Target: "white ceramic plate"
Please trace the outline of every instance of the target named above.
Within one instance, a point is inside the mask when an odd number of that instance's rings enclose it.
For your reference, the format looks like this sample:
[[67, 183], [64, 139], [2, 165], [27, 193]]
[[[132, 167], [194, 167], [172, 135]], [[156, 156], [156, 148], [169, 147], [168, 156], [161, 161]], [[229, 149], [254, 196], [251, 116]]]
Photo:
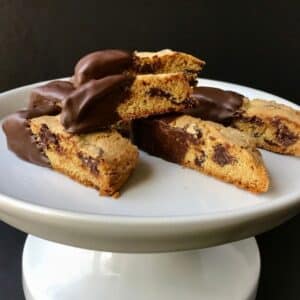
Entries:
[[[122, 190], [118, 200], [106, 197], [100, 197], [96, 191], [85, 187], [54, 171], [24, 162], [7, 150], [4, 133], [0, 130], [0, 218], [12, 225], [20, 229], [43, 238], [82, 247], [100, 250], [137, 252], [181, 250], [211, 246], [251, 236], [274, 227], [297, 213], [300, 207], [300, 159], [262, 151], [263, 157], [271, 177], [271, 188], [266, 194], [258, 196], [199, 173], [142, 153], [139, 164], [133, 176]], [[16, 110], [25, 106], [30, 91], [36, 84], [9, 91], [0, 95], [0, 119]], [[272, 99], [282, 103], [293, 105], [285, 100], [267, 93], [238, 85], [211, 80], [201, 79], [198, 84], [233, 90], [252, 98]]]

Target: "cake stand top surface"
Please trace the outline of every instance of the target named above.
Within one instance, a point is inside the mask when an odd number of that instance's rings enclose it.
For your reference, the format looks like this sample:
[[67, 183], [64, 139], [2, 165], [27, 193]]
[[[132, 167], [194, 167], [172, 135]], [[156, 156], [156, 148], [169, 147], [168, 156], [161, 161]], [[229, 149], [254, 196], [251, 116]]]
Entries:
[[[120, 199], [100, 197], [95, 190], [85, 187], [54, 171], [24, 162], [7, 150], [4, 133], [0, 129], [0, 219], [22, 230], [46, 239], [90, 249], [129, 252], [145, 252], [168, 251], [200, 248], [224, 243], [248, 237], [272, 228], [298, 213], [300, 206], [300, 159], [295, 157], [280, 155], [265, 151], [261, 151], [271, 179], [271, 189], [263, 195], [255, 195], [192, 170], [187, 169], [141, 152], [140, 161], [133, 175], [121, 191]], [[42, 83], [37, 83], [0, 94], [0, 119], [25, 106], [31, 89]], [[273, 100], [299, 108], [297, 106], [279, 97], [254, 89], [234, 84], [200, 78], [199, 85], [216, 87], [241, 93], [250, 98], [259, 98]]]

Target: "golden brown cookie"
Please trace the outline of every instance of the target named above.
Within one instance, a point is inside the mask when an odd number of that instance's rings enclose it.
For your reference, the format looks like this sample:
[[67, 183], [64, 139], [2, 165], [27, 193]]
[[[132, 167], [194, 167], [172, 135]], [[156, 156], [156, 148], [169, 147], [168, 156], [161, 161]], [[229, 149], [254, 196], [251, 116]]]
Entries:
[[101, 195], [118, 195], [118, 191], [128, 178], [134, 169], [138, 159], [138, 150], [128, 139], [124, 138], [114, 130], [80, 135], [69, 134], [65, 131], [59, 121], [59, 116], [41, 116], [43, 117], [34, 118], [28, 121], [31, 130], [36, 142], [45, 154], [49, 161], [52, 168], [64, 174], [85, 185], [93, 187], [99, 190]]
[[200, 72], [204, 68], [205, 62], [189, 54], [168, 49], [165, 49], [157, 52], [134, 52], [133, 64], [129, 70], [136, 74], [142, 74], [151, 73], [156, 74], [161, 73], [165, 73], [184, 72], [188, 78], [190, 82], [194, 82]]
[[130, 89], [129, 97], [118, 106], [117, 111], [122, 120], [130, 120], [175, 111], [179, 111], [189, 106], [189, 98], [191, 90], [190, 86], [183, 73], [170, 73], [166, 74], [159, 74], [137, 75]]
[[208, 121], [204, 121], [190, 116], [185, 115], [177, 117], [165, 117], [153, 119], [138, 120], [134, 123], [133, 130], [135, 143], [143, 150], [151, 154], [196, 170], [256, 193], [267, 192], [269, 185], [269, 178], [260, 153], [256, 148], [255, 144], [251, 138], [235, 129]]
[[300, 156], [300, 111], [285, 105], [279, 104], [273, 101], [269, 101], [257, 99], [251, 100], [244, 98], [243, 104], [237, 117], [232, 121], [232, 126], [247, 134], [255, 139], [257, 146], [270, 151], [298, 156]]
[[119, 49], [107, 49], [90, 53], [81, 58], [75, 66], [73, 81], [75, 86], [77, 87], [93, 79], [100, 79], [110, 75], [123, 74], [132, 76], [144, 74], [174, 73], [179, 72], [183, 72], [191, 83], [196, 83], [197, 76], [205, 64], [205, 62], [191, 55], [181, 52], [174, 51], [167, 49], [156, 52], [141, 52], [137, 51], [133, 52]]
[[122, 74], [107, 76], [101, 79], [95, 80], [91, 80], [82, 85], [67, 97], [62, 106], [61, 121], [66, 130], [73, 133], [86, 133], [96, 131], [102, 128], [106, 128], [116, 123], [121, 120], [126, 121], [134, 119], [144, 118], [151, 115], [157, 115], [169, 112], [177, 112], [189, 107], [191, 103], [190, 96], [191, 88], [188, 81], [183, 73], [170, 73], [166, 74], [154, 74], [140, 75], [132, 77]]

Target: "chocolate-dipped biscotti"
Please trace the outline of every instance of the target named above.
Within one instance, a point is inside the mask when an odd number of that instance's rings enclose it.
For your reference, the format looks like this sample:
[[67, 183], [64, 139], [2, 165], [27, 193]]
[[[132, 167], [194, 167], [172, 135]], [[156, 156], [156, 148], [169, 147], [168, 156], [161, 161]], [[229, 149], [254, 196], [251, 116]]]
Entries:
[[172, 162], [177, 163], [215, 177], [255, 193], [267, 192], [269, 185], [269, 180], [268, 175], [260, 154], [251, 138], [235, 129], [228, 127], [228, 128], [216, 123], [208, 121], [204, 121], [190, 116], [186, 116], [152, 118], [135, 121], [133, 127], [134, 142], [138, 145], [139, 148], [151, 154]]
[[134, 52], [115, 49], [94, 52], [85, 56], [76, 64], [72, 81], [54, 81], [34, 89], [31, 94], [29, 109], [46, 105], [58, 107], [62, 109], [61, 121], [66, 130], [73, 133], [85, 133], [111, 126], [120, 121], [126, 121], [172, 112], [178, 112], [190, 107], [191, 78], [195, 79], [205, 62], [188, 54], [169, 50], [164, 50], [157, 52]]
[[148, 74], [171, 73], [184, 72], [190, 83], [194, 84], [199, 73], [205, 64], [205, 62], [191, 55], [181, 52], [174, 51], [167, 49], [156, 52], [141, 52], [135, 51], [133, 52], [116, 49], [108, 50], [96, 51], [85, 56], [79, 60], [75, 67], [73, 80], [75, 85], [77, 87], [92, 79], [99, 79], [111, 75], [124, 73], [125, 74], [133, 76], [141, 74]]
[[44, 115], [45, 110], [39, 118], [41, 112], [36, 110], [24, 110], [10, 116], [5, 120], [3, 127], [6, 134], [9, 148], [13, 151], [21, 158], [36, 164], [52, 168], [64, 174], [85, 185], [98, 189], [101, 195], [108, 195], [117, 196], [120, 188], [125, 183], [135, 167], [138, 159], [138, 152], [136, 147], [114, 130], [107, 130], [89, 134], [75, 135], [66, 132], [60, 123], [59, 116], [54, 116]]
[[52, 106], [62, 110], [61, 121], [66, 130], [73, 133], [86, 133], [108, 127], [122, 120], [127, 121], [134, 119], [143, 118], [152, 115], [157, 115], [172, 112], [177, 112], [187, 108], [191, 105], [190, 96], [191, 88], [185, 74], [179, 73], [156, 74], [138, 75], [134, 77], [122, 74], [107, 76], [101, 79], [95, 80], [91, 80], [75, 89], [71, 82], [63, 81], [54, 81], [37, 88], [32, 91], [29, 103], [29, 109], [44, 106]]
[[5, 120], [3, 127], [6, 134], [8, 147], [21, 158], [39, 165], [50, 167], [63, 173], [82, 183], [96, 188], [104, 195], [115, 195], [134, 169], [138, 158], [138, 150], [130, 141], [119, 134], [117, 130], [126, 136], [133, 136], [134, 142], [142, 149], [153, 155], [215, 177], [255, 193], [267, 192], [269, 185], [269, 178], [261, 156], [256, 146], [275, 152], [300, 156], [300, 112], [287, 106], [268, 101], [255, 99], [251, 100], [238, 93], [210, 87], [195, 87], [197, 76], [205, 64], [202, 60], [185, 53], [168, 50], [153, 52], [124, 51], [115, 49], [98, 51], [85, 56], [76, 64], [72, 78], [66, 81], [56, 80], [35, 88], [31, 94], [28, 108], [10, 116]]
[[124, 129], [124, 124], [128, 125], [125, 130], [128, 134], [129, 120], [143, 118], [148, 116], [180, 111], [189, 107], [191, 87], [203, 66], [204, 62], [188, 54], [167, 50], [156, 52], [130, 52], [122, 50], [104, 50], [89, 54], [81, 59], [76, 65], [74, 75], [70, 81], [56, 80], [33, 89], [27, 109], [13, 114], [6, 119], [3, 125], [7, 138], [7, 143], [10, 150], [23, 159], [42, 166], [50, 167], [63, 173], [84, 184], [96, 187], [104, 195], [114, 195], [126, 180], [136, 165], [138, 154], [136, 147], [112, 128], [119, 128]]
[[138, 152], [135, 146], [115, 131], [109, 130], [87, 134], [77, 135], [67, 133], [59, 122], [59, 117], [47, 116], [36, 118], [30, 120], [30, 128], [37, 142], [41, 144], [44, 152], [47, 157], [52, 168], [69, 176], [75, 180], [85, 185], [94, 187], [99, 190], [101, 195], [116, 195], [122, 185], [126, 182], [136, 165], [138, 157]]
[[216, 88], [208, 87], [194, 87], [191, 96], [191, 108], [182, 111], [182, 113], [198, 117], [205, 120], [209, 120], [231, 126], [247, 134], [253, 138], [258, 147], [271, 151], [279, 153], [300, 156], [300, 111], [285, 105], [279, 104], [273, 101], [270, 101], [258, 99], [250, 100], [246, 97], [240, 94], [231, 91], [227, 91]]
[[67, 97], [62, 106], [61, 122], [67, 131], [74, 133], [82, 133], [91, 132], [112, 125], [121, 120], [125, 121], [142, 118], [152, 115], [157, 115], [169, 112], [177, 112], [189, 107], [190, 103], [189, 99], [191, 88], [186, 78], [183, 73], [169, 73], [167, 74], [157, 74], [139, 75], [135, 77], [130, 77], [123, 74], [107, 76], [98, 80], [91, 80], [78, 88]]

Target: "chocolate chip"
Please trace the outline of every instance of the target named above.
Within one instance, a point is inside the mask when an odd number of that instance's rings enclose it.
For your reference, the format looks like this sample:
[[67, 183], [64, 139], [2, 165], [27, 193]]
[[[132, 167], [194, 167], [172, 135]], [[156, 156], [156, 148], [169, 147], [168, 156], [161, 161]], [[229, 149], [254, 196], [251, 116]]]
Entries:
[[152, 73], [157, 73], [162, 66], [162, 63], [160, 59], [156, 57], [155, 56], [151, 62], [142, 62], [140, 58], [134, 57], [132, 69], [137, 73], [145, 74]]
[[255, 138], [259, 137], [263, 134], [260, 132], [254, 132], [253, 135]]
[[276, 137], [278, 142], [282, 145], [286, 147], [287, 147], [297, 142], [298, 138], [298, 136], [289, 130], [287, 126], [281, 122], [281, 120], [277, 118], [274, 118], [271, 123], [276, 129]]
[[266, 139], [264, 139], [264, 142], [272, 146], [277, 146], [278, 148], [278, 144], [277, 144], [273, 141]]
[[242, 122], [254, 124], [258, 126], [261, 126], [265, 123], [260, 118], [256, 116], [251, 116], [253, 117], [241, 117], [239, 120]]
[[152, 87], [152, 89], [151, 87], [147, 93], [152, 97], [156, 97], [154, 96], [160, 97], [164, 97], [168, 99], [173, 98], [171, 94], [159, 88]]
[[205, 152], [201, 150], [199, 154], [198, 153], [194, 160], [195, 164], [200, 167], [202, 167], [203, 164], [206, 159], [206, 157]]
[[221, 166], [223, 167], [224, 166], [228, 164], [232, 164], [237, 161], [236, 160], [233, 156], [231, 156], [225, 146], [221, 144], [217, 144], [214, 148], [214, 153], [212, 158], [214, 162], [215, 162]]
[[199, 77], [199, 75], [201, 71], [200, 70], [198, 75], [196, 74], [198, 73], [194, 70], [185, 69], [183, 72], [185, 73], [186, 77], [188, 80], [190, 85], [192, 86], [196, 86], [198, 81], [197, 82], [197, 77]]
[[82, 164], [90, 169], [91, 173], [92, 173], [97, 176], [98, 174], [99, 176], [98, 163], [99, 165], [99, 160], [87, 155], [82, 153], [83, 152], [79, 152], [77, 155], [80, 160], [81, 160]]
[[101, 148], [99, 148], [98, 151], [98, 158], [102, 157], [104, 153], [104, 150]]
[[183, 127], [182, 126], [182, 130], [186, 132], [187, 140], [193, 144], [198, 144], [203, 142], [203, 140], [201, 140], [202, 135], [202, 131], [194, 124], [192, 127], [193, 132], [189, 132], [188, 130], [190, 126], [191, 125], [187, 124]]
[[45, 124], [42, 124], [39, 133], [41, 147], [49, 149], [51, 144], [55, 146], [55, 148], [59, 153], [61, 150], [59, 142], [59, 137], [50, 131], [49, 127]]
[[202, 131], [195, 125], [194, 124], [193, 129], [195, 132], [196, 138], [200, 139], [202, 136]]
[[146, 63], [137, 68], [139, 73], [154, 73], [154, 69], [152, 65], [150, 63]]
[[198, 82], [197, 79], [196, 79], [192, 77], [191, 76], [189, 80], [188, 78], [190, 86], [196, 86]]

